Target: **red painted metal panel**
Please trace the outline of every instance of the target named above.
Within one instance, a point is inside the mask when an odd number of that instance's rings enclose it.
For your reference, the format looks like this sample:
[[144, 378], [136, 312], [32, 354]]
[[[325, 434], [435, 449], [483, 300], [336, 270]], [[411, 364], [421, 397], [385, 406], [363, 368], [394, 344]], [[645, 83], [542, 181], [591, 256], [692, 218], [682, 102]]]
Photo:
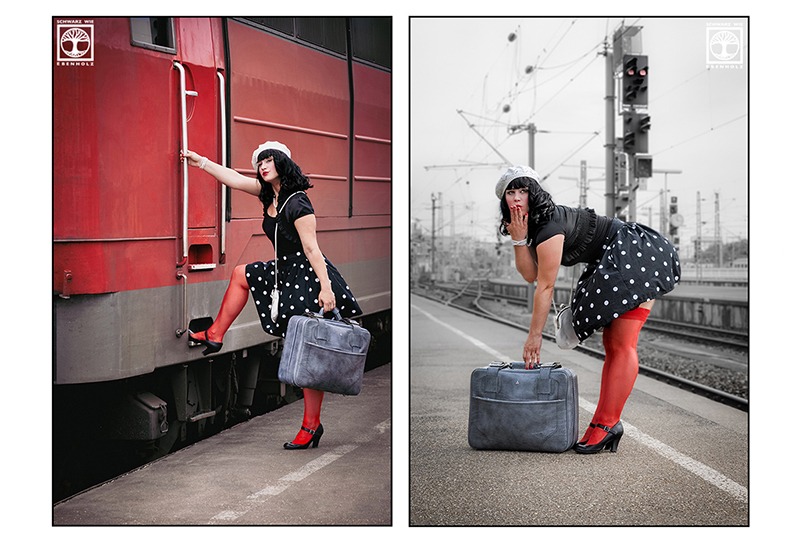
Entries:
[[[232, 127], [233, 167], [251, 173], [251, 154], [255, 146], [267, 140], [281, 141], [291, 149], [293, 158], [307, 174], [313, 175], [311, 195], [319, 217], [348, 215], [349, 138], [349, 85], [346, 61], [237, 22], [230, 22], [229, 27], [231, 60], [232, 112], [234, 120]], [[240, 199], [233, 203], [233, 217], [250, 217], [262, 215], [259, 207]]]
[[[219, 29], [208, 19], [176, 19], [177, 55], [132, 46], [129, 18], [99, 18], [94, 20], [95, 63], [90, 67], [54, 66], [54, 188], [54, 292], [65, 291], [65, 272], [71, 273], [70, 294], [98, 293], [176, 284], [176, 264], [181, 255], [181, 214], [182, 188], [179, 152], [181, 147], [179, 77], [172, 61], [187, 56], [188, 89], [200, 91], [198, 98], [189, 98], [190, 145], [209, 152], [211, 158], [220, 159], [220, 123], [216, 66], [223, 57]], [[189, 226], [204, 229], [190, 233], [190, 242], [213, 247], [217, 261], [220, 185], [197, 170], [190, 170]], [[227, 274], [195, 273], [195, 279], [225, 278]]]

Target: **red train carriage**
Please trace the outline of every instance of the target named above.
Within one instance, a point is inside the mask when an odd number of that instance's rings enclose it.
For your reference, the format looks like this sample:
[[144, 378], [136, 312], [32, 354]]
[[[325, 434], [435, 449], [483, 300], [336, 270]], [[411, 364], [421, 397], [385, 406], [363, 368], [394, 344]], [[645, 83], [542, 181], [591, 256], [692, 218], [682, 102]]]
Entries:
[[202, 359], [198, 349], [187, 347], [186, 329], [197, 320], [215, 316], [231, 273], [237, 264], [273, 258], [273, 248], [261, 230], [262, 210], [256, 198], [230, 191], [200, 170], [187, 168], [179, 154], [186, 147], [253, 177], [250, 156], [256, 145], [270, 139], [286, 143], [315, 186], [309, 192], [317, 213], [319, 245], [348, 281], [364, 311], [364, 325], [387, 334], [390, 322], [391, 180], [391, 18], [282, 18], [136, 18], [54, 19], [55, 47], [53, 102], [54, 130], [53, 290], [54, 324], [54, 422], [72, 437], [152, 441], [163, 451], [193, 435], [220, 428], [239, 411], [281, 401], [285, 389], [271, 377], [279, 344], [262, 330], [249, 303], [228, 333], [221, 353]]

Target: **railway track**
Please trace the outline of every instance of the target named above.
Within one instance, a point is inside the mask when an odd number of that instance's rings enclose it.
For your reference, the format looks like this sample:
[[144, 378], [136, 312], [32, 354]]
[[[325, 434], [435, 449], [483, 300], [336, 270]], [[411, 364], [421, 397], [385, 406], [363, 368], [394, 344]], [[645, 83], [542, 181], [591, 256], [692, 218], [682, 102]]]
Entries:
[[[740, 351], [748, 351], [748, 334], [741, 332], [721, 329], [666, 320], [649, 318], [643, 328], [645, 330], [668, 335], [675, 338], [681, 338], [705, 345], [716, 345]], [[524, 307], [528, 306], [526, 300], [481, 291], [484, 298], [504, 300]]]
[[[502, 317], [481, 304], [486, 299], [495, 298], [485, 294], [478, 288], [472, 288], [471, 282], [442, 299], [430, 292], [424, 291], [418, 294], [475, 315], [527, 332], [528, 325]], [[640, 372], [664, 382], [742, 410], [748, 410], [748, 399], [716, 387], [683, 377], [654, 366], [640, 363]], [[681, 327], [660, 327], [660, 322], [655, 325], [666, 334], [679, 338], [698, 338], [700, 342], [712, 345], [733, 346], [735, 339], [712, 336], [698, 335], [689, 330], [681, 330]], [[575, 349], [580, 352], [603, 359], [605, 353], [591, 345], [582, 344]], [[543, 337], [555, 341], [554, 334], [544, 331]], [[747, 348], [738, 344], [739, 348]]]

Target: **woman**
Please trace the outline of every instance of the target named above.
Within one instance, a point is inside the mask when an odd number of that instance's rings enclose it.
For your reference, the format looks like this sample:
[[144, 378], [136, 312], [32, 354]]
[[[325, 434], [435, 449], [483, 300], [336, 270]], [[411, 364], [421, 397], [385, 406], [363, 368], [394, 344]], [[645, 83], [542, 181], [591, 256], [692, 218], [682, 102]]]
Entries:
[[[198, 167], [229, 187], [258, 197], [263, 205], [263, 229], [279, 254], [277, 274], [274, 260], [237, 266], [232, 275], [217, 317], [209, 329], [188, 335], [191, 343], [205, 345], [204, 355], [221, 350], [225, 334], [248, 300], [249, 292], [254, 299], [261, 325], [265, 332], [284, 338], [290, 316], [323, 310], [327, 312], [337, 307], [344, 317], [351, 317], [362, 313], [348, 286], [332, 263], [324, 257], [318, 246], [314, 210], [305, 190], [312, 187], [308, 179], [292, 159], [290, 150], [282, 143], [269, 141], [257, 147], [252, 156], [252, 165], [258, 175], [255, 180], [190, 151], [183, 155], [191, 166]], [[303, 388], [304, 408], [302, 427], [293, 441], [284, 444], [284, 448], [291, 450], [317, 447], [323, 433], [320, 417], [324, 391]], [[277, 278], [279, 290], [279, 309], [276, 319], [272, 319], [272, 292]]]
[[665, 238], [646, 226], [598, 215], [591, 209], [571, 208], [554, 204], [550, 194], [540, 187], [538, 174], [529, 167], [515, 166], [508, 169], [496, 184], [496, 195], [500, 199], [501, 221], [499, 229], [502, 235], [511, 235], [514, 247], [516, 268], [528, 283], [536, 282], [532, 318], [522, 355], [527, 367], [539, 363], [542, 341], [542, 333], [553, 299], [553, 292], [560, 265], [587, 264], [572, 298], [573, 329], [581, 342], [602, 327], [605, 353], [599, 401], [589, 427], [574, 448], [578, 453], [591, 454], [606, 449], [615, 452], [623, 432], [620, 416], [634, 385], [638, 372], [637, 344], [639, 333], [649, 314], [655, 298], [672, 290], [679, 281], [680, 267], [676, 250]]

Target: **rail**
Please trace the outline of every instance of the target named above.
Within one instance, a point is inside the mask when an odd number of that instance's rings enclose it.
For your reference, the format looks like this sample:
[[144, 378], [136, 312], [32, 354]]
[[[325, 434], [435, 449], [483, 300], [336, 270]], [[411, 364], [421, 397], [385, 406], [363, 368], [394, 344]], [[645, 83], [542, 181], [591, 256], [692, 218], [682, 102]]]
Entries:
[[[748, 400], [708, 386], [641, 364], [639, 366], [640, 372], [689, 391], [723, 403], [741, 410], [748, 410]], [[454, 299], [459, 296], [453, 296], [447, 300], [440, 299], [428, 293], [418, 295], [423, 297], [480, 317], [527, 332], [529, 328], [513, 321], [501, 317], [480, 306], [480, 300], [484, 298], [480, 287], [478, 294], [474, 299], [471, 308], [454, 303]], [[590, 355], [603, 358], [603, 352], [583, 345], [576, 346], [575, 350]], [[543, 338], [548, 340], [555, 341], [554, 335], [543, 331]], [[463, 287], [461, 291], [462, 295], [467, 287]]]
[[182, 160], [182, 259], [177, 266], [182, 266], [187, 263], [189, 254], [189, 180], [187, 159], [182, 154], [188, 150], [187, 100], [187, 96], [198, 96], [197, 91], [190, 91], [186, 89], [186, 72], [184, 66], [178, 61], [173, 61], [173, 67], [179, 71], [180, 77], [180, 95], [182, 130], [182, 148], [180, 157]]
[[[219, 84], [219, 99], [221, 122], [221, 166], [227, 166], [227, 148], [226, 101], [225, 82], [223, 74], [219, 71], [216, 72]], [[228, 203], [227, 202], [227, 190], [226, 185], [222, 184], [221, 187], [222, 192], [221, 209], [221, 222], [220, 255], [223, 260], [226, 252], [226, 216]]]

